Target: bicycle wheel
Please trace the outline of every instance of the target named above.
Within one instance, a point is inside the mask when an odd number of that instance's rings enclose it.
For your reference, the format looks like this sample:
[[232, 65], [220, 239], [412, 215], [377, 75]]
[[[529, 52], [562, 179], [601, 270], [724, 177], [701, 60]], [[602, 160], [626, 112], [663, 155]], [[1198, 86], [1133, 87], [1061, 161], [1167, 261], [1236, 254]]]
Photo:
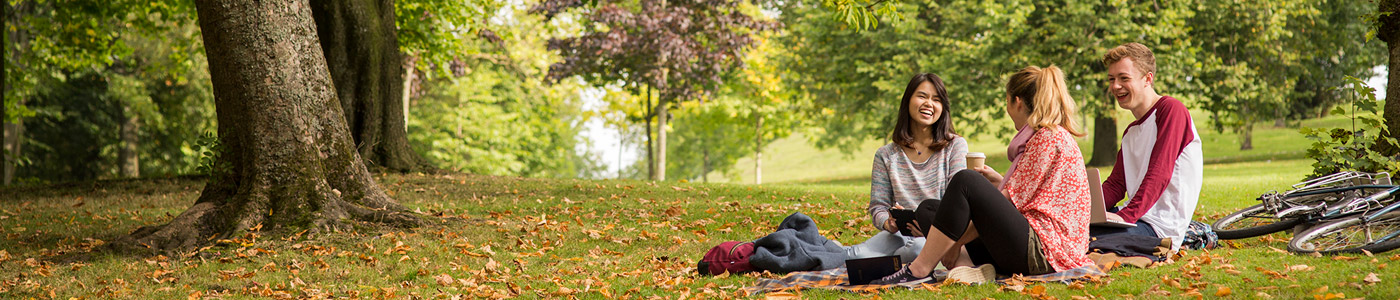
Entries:
[[[1289, 242], [1289, 251], [1301, 254], [1316, 252], [1324, 254], [1359, 253], [1364, 249], [1376, 253], [1390, 250], [1400, 246], [1400, 237], [1394, 237], [1393, 233], [1400, 232], [1400, 211], [1385, 214], [1367, 223], [1358, 215], [1335, 220], [1315, 227], [1297, 235]], [[1390, 240], [1380, 241], [1375, 240], [1384, 237], [1390, 237]]]
[[1300, 218], [1294, 218], [1280, 219], [1265, 210], [1263, 204], [1257, 204], [1232, 213], [1218, 220], [1212, 224], [1212, 228], [1220, 239], [1238, 239], [1264, 235], [1292, 228], [1304, 220]]

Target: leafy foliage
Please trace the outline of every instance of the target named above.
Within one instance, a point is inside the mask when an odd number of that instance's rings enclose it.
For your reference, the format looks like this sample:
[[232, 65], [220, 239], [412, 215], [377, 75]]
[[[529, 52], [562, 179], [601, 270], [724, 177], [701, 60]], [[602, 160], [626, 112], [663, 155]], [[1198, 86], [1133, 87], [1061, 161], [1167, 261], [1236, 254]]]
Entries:
[[476, 174], [529, 176], [536, 177], [588, 177], [599, 167], [587, 157], [578, 153], [574, 148], [581, 143], [579, 134], [582, 124], [577, 85], [568, 83], [548, 86], [542, 81], [551, 53], [543, 48], [544, 37], [533, 33], [546, 31], [547, 26], [536, 16], [527, 15], [512, 6], [500, 13], [514, 20], [514, 26], [498, 28], [500, 41], [477, 40], [464, 44], [473, 55], [463, 55], [460, 66], [466, 70], [460, 77], [424, 81], [422, 95], [415, 99], [408, 122], [409, 139], [416, 150], [445, 169]]
[[137, 31], [122, 31], [117, 37], [131, 54], [109, 58], [110, 64], [66, 70], [55, 69], [56, 76], [43, 82], [26, 104], [35, 114], [25, 119], [27, 131], [24, 137], [25, 156], [31, 163], [18, 170], [18, 177], [41, 181], [88, 180], [115, 176], [118, 156], [117, 149], [123, 142], [117, 134], [125, 119], [135, 117], [141, 122], [137, 139], [139, 156], [143, 158], [140, 172], [150, 176], [195, 173], [199, 163], [197, 140], [201, 133], [214, 130], [214, 121], [211, 89], [198, 30], [193, 24], [176, 25], [186, 16], [171, 16], [170, 20], [160, 20], [158, 36], [147, 35]]
[[[553, 82], [571, 76], [579, 76], [587, 82], [600, 85], [623, 81], [634, 92], [644, 86], [651, 86], [659, 92], [662, 106], [668, 102], [690, 100], [718, 87], [725, 73], [742, 65], [743, 50], [754, 42], [751, 33], [772, 28], [775, 24], [755, 19], [739, 10], [739, 0], [672, 0], [668, 1], [643, 1], [634, 8], [607, 2], [588, 13], [584, 34], [576, 37], [550, 39], [548, 49], [560, 52], [563, 61], [550, 66], [549, 77]], [[551, 17], [569, 9], [581, 7], [586, 3], [574, 0], [544, 0], [531, 11]]]
[[703, 103], [683, 103], [676, 113], [677, 119], [673, 129], [677, 137], [676, 143], [668, 145], [674, 156], [668, 163], [668, 170], [675, 170], [679, 178], [699, 178], [706, 181], [712, 171], [730, 178], [737, 177], [732, 168], [739, 157], [753, 153], [769, 142], [789, 136], [795, 129], [806, 125], [797, 108], [807, 105], [806, 98], [797, 97], [781, 83], [784, 75], [774, 58], [782, 48], [771, 40], [772, 34], [759, 35], [758, 44], [744, 58], [746, 66], [735, 71], [717, 93], [718, 97]]
[[52, 81], [62, 82], [67, 79], [66, 71], [101, 69], [132, 53], [133, 49], [123, 37], [133, 33], [159, 37], [155, 34], [173, 26], [170, 20], [192, 15], [193, 5], [182, 1], [87, 0], [65, 1], [24, 0], [20, 1], [5, 1], [5, 77], [4, 104], [7, 108], [2, 119], [8, 123], [33, 114], [21, 101], [38, 95]]
[[886, 137], [892, 128], [899, 98], [910, 75], [928, 71], [942, 76], [949, 90], [956, 131], [964, 135], [1008, 133], [1011, 128], [996, 128], [989, 120], [1003, 117], [1005, 76], [1028, 65], [1057, 65], [1065, 70], [1068, 87], [1086, 114], [1112, 112], [1116, 106], [1105, 96], [1100, 59], [1104, 50], [1131, 40], [1155, 45], [1162, 71], [1158, 78], [1172, 85], [1182, 84], [1188, 76], [1180, 71], [1191, 64], [1190, 50], [1182, 46], [1188, 32], [1184, 20], [1192, 14], [1192, 8], [1183, 4], [1166, 4], [1156, 10], [1152, 2], [1087, 1], [1024, 1], [1002, 2], [964, 1], [900, 1], [895, 5], [906, 21], [867, 31], [848, 30], [848, 24], [831, 20], [833, 11], [795, 4], [784, 7], [783, 22], [789, 26], [789, 34], [778, 43], [791, 46], [782, 58], [789, 74], [784, 80], [796, 93], [811, 98], [814, 105], [804, 112], [822, 127], [817, 143], [850, 150], [866, 140]]
[[1367, 30], [1367, 23], [1359, 17], [1375, 7], [1340, 1], [1303, 0], [1295, 1], [1022, 1], [1000, 2], [964, 1], [875, 1], [883, 5], [892, 5], [896, 16], [889, 26], [861, 32], [862, 22], [840, 7], [852, 8], [850, 0], [817, 8], [800, 2], [783, 2], [783, 22], [794, 29], [782, 43], [794, 46], [786, 62], [790, 69], [789, 83], [816, 103], [807, 113], [824, 126], [819, 142], [826, 146], [853, 147], [864, 139], [884, 137], [892, 125], [893, 103], [900, 92], [902, 79], [917, 72], [933, 72], [943, 77], [954, 100], [955, 118], [962, 134], [992, 131], [982, 119], [1001, 117], [1003, 76], [1023, 66], [1056, 64], [1066, 71], [1067, 82], [1085, 114], [1112, 116], [1117, 106], [1105, 96], [1100, 60], [1104, 50], [1126, 42], [1140, 42], [1153, 48], [1158, 63], [1157, 90], [1212, 113], [1211, 123], [1219, 130], [1229, 129], [1245, 134], [1258, 119], [1315, 116], [1310, 111], [1336, 103], [1337, 95], [1328, 91], [1345, 75], [1365, 76], [1381, 56], [1379, 45], [1359, 39]]
[[847, 24], [853, 27], [857, 30], [867, 30], [877, 28], [880, 22], [880, 18], [889, 18], [897, 21], [902, 20], [903, 15], [897, 14], [895, 1], [887, 0], [821, 0], [822, 7], [833, 12], [832, 16], [834, 20]]
[[505, 8], [505, 1], [493, 0], [476, 0], [466, 1], [444, 0], [396, 0], [395, 5], [397, 33], [399, 47], [407, 56], [416, 58], [413, 67], [426, 70], [425, 74], [429, 77], [460, 75], [463, 61], [468, 56], [481, 53], [480, 48], [472, 46], [479, 39], [499, 41], [497, 34], [489, 29], [486, 19]]
[[[1314, 160], [1312, 177], [1320, 176], [1342, 171], [1387, 172], [1391, 174], [1400, 174], [1400, 157], [1390, 157], [1377, 150], [1376, 145], [1381, 144], [1397, 145], [1397, 139], [1388, 136], [1383, 117], [1379, 114], [1382, 108], [1375, 95], [1375, 89], [1366, 85], [1361, 79], [1349, 76], [1345, 78], [1346, 85], [1338, 89], [1346, 91], [1351, 95], [1351, 128], [1316, 128], [1304, 127], [1299, 131], [1314, 141], [1307, 151], [1306, 157]], [[1338, 105], [1331, 113], [1342, 114], [1349, 111]]]

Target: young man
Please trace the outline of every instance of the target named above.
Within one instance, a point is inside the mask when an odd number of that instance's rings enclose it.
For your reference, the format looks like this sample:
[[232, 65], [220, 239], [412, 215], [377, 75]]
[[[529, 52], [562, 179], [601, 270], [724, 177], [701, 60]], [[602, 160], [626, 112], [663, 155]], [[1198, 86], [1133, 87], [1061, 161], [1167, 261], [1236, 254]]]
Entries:
[[[1139, 43], [1127, 43], [1109, 50], [1102, 61], [1108, 70], [1109, 91], [1119, 106], [1132, 112], [1136, 120], [1125, 129], [1114, 169], [1103, 185], [1105, 207], [1114, 207], [1126, 199], [1126, 204], [1107, 217], [1137, 224], [1135, 228], [1128, 229], [1125, 233], [1172, 239], [1172, 250], [1179, 248], [1196, 207], [1202, 182], [1203, 159], [1200, 139], [1187, 108], [1178, 99], [1160, 95], [1154, 90], [1155, 74], [1155, 59], [1150, 49]], [[1095, 235], [1122, 233], [1094, 228]]]

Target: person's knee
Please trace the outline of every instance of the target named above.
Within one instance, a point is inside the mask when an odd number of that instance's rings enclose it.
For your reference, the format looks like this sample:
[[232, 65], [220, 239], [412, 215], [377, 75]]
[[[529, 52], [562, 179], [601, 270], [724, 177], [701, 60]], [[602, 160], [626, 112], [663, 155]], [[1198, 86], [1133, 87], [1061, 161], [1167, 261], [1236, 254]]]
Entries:
[[969, 169], [964, 169], [956, 172], [950, 181], [966, 181], [970, 180], [981, 179], [985, 180], [985, 177], [980, 173], [976, 171]]

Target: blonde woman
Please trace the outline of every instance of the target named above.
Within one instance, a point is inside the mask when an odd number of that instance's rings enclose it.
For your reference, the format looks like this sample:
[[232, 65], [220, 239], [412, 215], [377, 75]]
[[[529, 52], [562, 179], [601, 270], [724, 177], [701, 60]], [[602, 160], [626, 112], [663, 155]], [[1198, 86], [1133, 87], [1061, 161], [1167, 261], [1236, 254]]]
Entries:
[[[1056, 66], [1041, 68], [1031, 66], [1011, 75], [1006, 88], [1007, 113], [1020, 131], [1007, 148], [1012, 164], [1005, 178], [989, 167], [962, 171], [954, 174], [941, 202], [923, 202], [916, 210], [916, 221], [927, 236], [925, 245], [915, 260], [897, 272], [871, 284], [914, 284], [930, 281], [934, 267], [940, 262], [955, 268], [948, 273], [949, 280], [979, 283], [995, 279], [995, 273], [1037, 275], [1072, 269], [1092, 264], [1085, 254], [1087, 250], [1090, 199], [1083, 158], [1073, 137], [1083, 135], [1075, 121], [1075, 105], [1065, 86], [1063, 72]], [[955, 250], [966, 246], [966, 256]], [[968, 268], [975, 264], [982, 264], [977, 268]]]

